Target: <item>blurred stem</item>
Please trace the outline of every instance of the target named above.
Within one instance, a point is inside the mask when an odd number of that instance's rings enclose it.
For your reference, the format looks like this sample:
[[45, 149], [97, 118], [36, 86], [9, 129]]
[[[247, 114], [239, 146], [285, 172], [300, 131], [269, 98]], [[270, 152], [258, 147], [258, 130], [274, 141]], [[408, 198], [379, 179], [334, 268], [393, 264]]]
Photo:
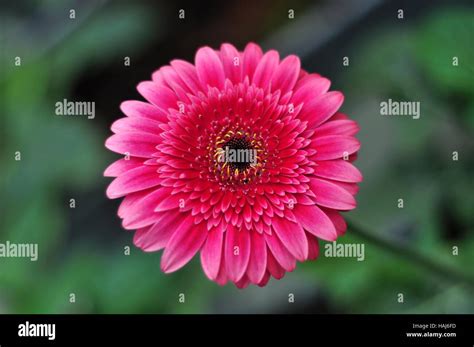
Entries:
[[474, 277], [445, 264], [439, 262], [431, 258], [420, 253], [412, 248], [406, 247], [401, 244], [397, 241], [382, 237], [366, 230], [354, 224], [354, 223], [347, 220], [348, 228], [352, 233], [357, 235], [371, 243], [381, 248], [389, 251], [417, 265], [426, 269], [439, 276], [461, 283], [468, 285], [470, 287], [474, 288]]

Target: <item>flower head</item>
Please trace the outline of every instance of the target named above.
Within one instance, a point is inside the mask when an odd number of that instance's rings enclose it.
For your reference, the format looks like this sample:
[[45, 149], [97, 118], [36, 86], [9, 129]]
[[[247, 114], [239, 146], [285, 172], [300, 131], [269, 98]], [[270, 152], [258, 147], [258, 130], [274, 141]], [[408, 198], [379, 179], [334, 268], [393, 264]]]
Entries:
[[126, 116], [114, 122], [111, 128], [114, 133], [106, 142], [106, 148], [126, 156], [107, 167], [104, 176], [116, 177], [107, 189], [108, 198], [124, 198], [118, 210], [124, 228], [135, 230], [134, 243], [144, 251], [152, 252], [164, 249], [161, 261], [161, 269], [168, 274], [187, 264], [199, 251], [202, 267], [208, 278], [222, 285], [230, 281], [243, 288], [250, 283], [264, 286], [271, 277], [281, 279], [287, 271], [295, 270], [297, 260], [301, 262], [318, 257], [318, 239], [332, 241], [345, 232], [346, 225], [339, 212], [356, 208], [355, 195], [362, 177], [359, 171], [351, 164], [360, 145], [354, 136], [358, 130], [357, 124], [338, 111], [343, 101], [343, 93], [329, 90], [330, 80], [301, 69], [299, 57], [291, 55], [281, 60], [277, 51], [271, 50], [264, 54], [258, 45], [250, 43], [242, 53], [230, 44], [223, 44], [218, 52], [206, 46], [197, 51], [194, 65], [182, 60], [175, 60], [153, 73], [151, 81], [141, 82], [137, 88], [146, 101], [124, 101], [120, 108]]

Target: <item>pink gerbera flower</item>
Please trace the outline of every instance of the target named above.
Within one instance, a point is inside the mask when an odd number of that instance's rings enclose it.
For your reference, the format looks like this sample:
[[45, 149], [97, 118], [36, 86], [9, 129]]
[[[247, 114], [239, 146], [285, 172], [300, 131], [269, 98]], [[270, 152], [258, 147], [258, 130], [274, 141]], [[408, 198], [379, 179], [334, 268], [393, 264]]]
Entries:
[[114, 133], [106, 142], [106, 148], [126, 156], [107, 167], [104, 176], [116, 177], [106, 191], [109, 198], [124, 198], [118, 211], [124, 228], [135, 230], [134, 243], [144, 251], [152, 252], [164, 249], [160, 267], [166, 274], [180, 269], [199, 252], [202, 267], [208, 278], [221, 284], [231, 281], [241, 288], [251, 283], [264, 286], [271, 276], [279, 280], [288, 271], [294, 271], [297, 262], [318, 257], [318, 239], [332, 241], [345, 232], [346, 225], [339, 212], [356, 208], [355, 195], [362, 177], [360, 172], [350, 163], [361, 145], [354, 136], [358, 130], [357, 124], [338, 111], [343, 101], [343, 94], [336, 91], [328, 92], [330, 81], [320, 75], [308, 73], [301, 69], [299, 57], [291, 55], [280, 61], [278, 52], [271, 50], [264, 54], [258, 45], [251, 43], [241, 53], [231, 44], [223, 44], [218, 52], [206, 46], [197, 51], [194, 65], [182, 60], [175, 60], [153, 73], [151, 81], [141, 82], [136, 88], [147, 101], [124, 101], [120, 108], [126, 116], [116, 121], [111, 128]]

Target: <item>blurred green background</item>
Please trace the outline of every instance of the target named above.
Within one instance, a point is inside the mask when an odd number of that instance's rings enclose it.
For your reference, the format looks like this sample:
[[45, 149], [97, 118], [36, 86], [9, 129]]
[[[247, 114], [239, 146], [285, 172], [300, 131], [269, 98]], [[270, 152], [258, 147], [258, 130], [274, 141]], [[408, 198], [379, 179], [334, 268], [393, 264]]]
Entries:
[[[0, 148], [0, 242], [39, 243], [39, 260], [0, 258], [0, 313], [445, 313], [474, 313], [474, 137], [474, 10], [471, 1], [242, 1], [230, 0], [223, 3], [134, 1], [60, 1], [19, 2], [1, 7]], [[232, 42], [241, 50], [249, 40], [268, 48], [300, 55], [305, 69], [325, 75], [333, 81], [332, 88], [345, 92], [343, 111], [360, 123], [362, 148], [356, 163], [364, 175], [356, 210], [345, 215], [355, 225], [338, 242], [365, 243], [365, 261], [359, 262], [352, 258], [325, 258], [299, 265], [281, 281], [271, 280], [267, 287], [239, 290], [230, 285], [219, 287], [204, 276], [197, 258], [176, 274], [165, 275], [159, 271], [160, 253], [145, 254], [131, 244], [133, 233], [122, 229], [116, 213], [119, 202], [107, 200], [104, 191], [110, 180], [102, 176], [104, 168], [118, 157], [103, 147], [112, 120], [122, 117], [118, 105], [125, 99], [140, 99], [135, 87], [139, 81], [149, 79], [153, 71], [176, 57], [192, 61], [196, 49], [203, 45], [219, 46], [223, 42]], [[96, 119], [54, 116], [55, 103], [66, 98], [73, 101], [96, 101]], [[389, 99], [421, 102], [421, 118], [380, 116], [380, 102]], [[178, 9], [185, 9], [185, 20], [178, 19]], [[452, 151], [459, 151], [459, 161], [452, 161]], [[398, 198], [404, 198], [404, 209], [397, 208]], [[295, 303], [288, 303], [288, 294], [295, 294]], [[21, 151], [21, 161], [14, 161], [16, 151]], [[288, 18], [288, 10], [294, 9], [295, 19]], [[397, 18], [399, 8], [404, 10], [404, 19]], [[130, 57], [131, 66], [124, 66], [124, 57]], [[70, 199], [76, 199], [76, 208], [69, 208]], [[349, 66], [342, 66], [344, 56], [349, 57]], [[404, 294], [404, 303], [398, 303], [398, 293]], [[71, 8], [77, 11], [74, 19], [69, 18]], [[15, 57], [21, 57], [21, 66], [15, 66]], [[452, 57], [458, 57], [459, 66], [453, 66]], [[180, 303], [179, 294], [185, 293], [185, 303]], [[459, 255], [453, 255], [453, 246], [459, 247]], [[130, 256], [123, 253], [129, 245]]]

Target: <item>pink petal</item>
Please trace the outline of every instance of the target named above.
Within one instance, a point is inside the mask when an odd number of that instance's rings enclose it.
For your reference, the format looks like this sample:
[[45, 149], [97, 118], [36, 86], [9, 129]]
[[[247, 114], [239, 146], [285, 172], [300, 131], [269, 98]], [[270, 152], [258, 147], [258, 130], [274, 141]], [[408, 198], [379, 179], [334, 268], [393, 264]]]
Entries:
[[222, 247], [222, 251], [220, 265], [218, 274], [216, 280], [215, 278], [215, 282], [222, 286], [226, 284], [228, 280], [226, 271], [225, 258], [224, 251], [225, 253], [225, 247]]
[[362, 181], [362, 175], [358, 169], [353, 165], [347, 161], [343, 160], [336, 160], [334, 161], [320, 161], [315, 169], [315, 175], [321, 177], [344, 182], [358, 182]]
[[180, 212], [174, 211], [176, 212], [171, 212], [165, 213], [158, 219], [156, 223], [151, 226], [137, 230], [134, 236], [134, 244], [146, 252], [153, 252], [158, 251], [164, 248], [173, 234], [176, 232], [176, 224], [179, 223], [181, 216]]
[[293, 211], [298, 220], [304, 228], [306, 230], [310, 233], [320, 238], [328, 241], [332, 241], [336, 240], [337, 236], [337, 232], [334, 225], [331, 220], [320, 208], [315, 205], [302, 205], [300, 204], [295, 206], [294, 211]]
[[249, 223], [251, 223], [250, 222], [252, 218], [252, 211], [249, 204], [245, 204], [243, 212], [243, 216], [245, 221]]
[[105, 146], [112, 151], [124, 155], [128, 154], [131, 156], [146, 158], [152, 158], [153, 153], [157, 152], [156, 146], [163, 140], [159, 135], [155, 135], [146, 133], [121, 133], [119, 134], [114, 134], [106, 140]]
[[154, 120], [160, 122], [167, 122], [167, 116], [165, 112], [157, 107], [148, 103], [140, 101], [131, 100], [125, 101], [121, 103], [120, 108], [124, 114], [129, 117], [136, 118], [144, 118]]
[[294, 105], [297, 105], [301, 103], [307, 103], [314, 99], [319, 97], [328, 91], [331, 83], [329, 80], [316, 74], [309, 74], [304, 77], [298, 81], [295, 87], [295, 91], [293, 96], [291, 100]]
[[250, 281], [257, 284], [261, 282], [264, 276], [266, 271], [267, 257], [267, 248], [264, 236], [252, 229], [251, 234], [251, 252], [248, 266], [247, 271], [247, 275]]
[[[266, 271], [262, 279], [258, 284], [259, 287], [265, 287], [268, 282], [271, 276], [270, 277], [270, 272]], [[274, 277], [276, 278], [275, 275]]]
[[246, 47], [243, 54], [243, 77], [248, 76], [250, 81], [252, 80], [255, 70], [257, 66], [263, 55], [261, 48], [257, 45], [253, 43], [249, 43]]
[[141, 245], [145, 245], [149, 243], [150, 242], [145, 241], [146, 238], [148, 234], [148, 231], [155, 225], [154, 224], [138, 229], [135, 233], [133, 239], [134, 245], [142, 249]]
[[319, 254], [319, 247], [318, 238], [312, 235], [307, 233], [308, 243], [309, 247], [308, 258], [310, 260], [316, 260]]
[[248, 280], [247, 276], [243, 276], [242, 279], [236, 282], [235, 283], [236, 287], [240, 289], [243, 289], [247, 287], [250, 283], [249, 278]]
[[295, 223], [284, 219], [278, 218], [272, 219], [272, 224], [273, 228], [285, 247], [287, 248], [294, 257], [300, 261], [304, 261], [307, 257], [308, 253], [308, 248], [307, 239], [304, 231], [300, 224]]
[[174, 68], [176, 72], [187, 86], [190, 90], [196, 94], [202, 90], [195, 66], [186, 61], [180, 60], [174, 60], [169, 64]]
[[331, 120], [319, 126], [316, 130], [316, 135], [321, 137], [331, 135], [339, 135], [352, 136], [356, 134], [359, 130], [359, 126], [355, 121], [349, 120]]
[[357, 183], [351, 183], [338, 181], [334, 180], [326, 179], [327, 181], [332, 183], [342, 188], [348, 192], [352, 195], [356, 195], [358, 193], [359, 187]]
[[173, 234], [165, 248], [161, 261], [161, 268], [163, 272], [168, 273], [173, 272], [179, 269], [189, 262], [198, 251], [206, 239], [208, 233], [204, 222], [197, 225], [193, 224], [194, 217], [188, 215], [176, 229], [176, 232]]
[[[221, 44], [220, 55], [226, 77], [235, 84], [242, 82], [242, 63], [241, 59], [240, 54], [234, 46], [227, 43]], [[235, 62], [237, 58], [237, 66]]]
[[207, 86], [216, 87], [220, 89], [224, 88], [225, 76], [224, 69], [222, 63], [217, 54], [214, 50], [209, 47], [203, 47], [198, 50], [195, 59], [195, 63], [196, 67], [197, 75], [203, 86], [207, 89]]
[[118, 160], [109, 165], [104, 172], [104, 176], [107, 177], [116, 177], [128, 171], [144, 165], [143, 160], [136, 158], [132, 157], [128, 159], [128, 160], [124, 158]]
[[226, 271], [229, 279], [234, 282], [239, 281], [245, 273], [248, 263], [250, 255], [250, 238], [249, 231], [244, 228], [240, 230], [232, 226], [228, 226], [226, 233], [225, 249]]
[[333, 224], [334, 224], [338, 234], [338, 236], [340, 236], [344, 234], [347, 228], [347, 225], [344, 219], [339, 212], [336, 211], [332, 209], [322, 208], [322, 209], [326, 215], [330, 218]]
[[205, 243], [201, 251], [201, 262], [203, 270], [209, 279], [214, 280], [216, 279], [218, 275], [221, 262], [221, 257], [223, 253], [223, 247], [224, 231], [220, 228], [212, 228], [209, 232]]
[[343, 120], [348, 120], [349, 118], [346, 114], [339, 112], [335, 113], [328, 121]]
[[178, 109], [178, 100], [175, 93], [169, 88], [162, 85], [158, 85], [157, 83], [149, 81], [145, 81], [138, 84], [137, 89], [142, 96], [147, 100], [164, 111], [168, 111], [169, 108]]
[[152, 81], [159, 85], [162, 85], [166, 84], [166, 83], [163, 77], [162, 68], [160, 68], [152, 73]]
[[167, 196], [164, 196], [162, 200], [155, 209], [155, 212], [161, 212], [173, 209], [179, 208], [182, 203], [185, 203], [187, 197], [185, 194], [179, 193], [177, 194], [171, 194]]
[[315, 160], [330, 160], [342, 158], [345, 154], [349, 155], [356, 152], [360, 149], [360, 143], [357, 139], [353, 137], [336, 135], [330, 135], [332, 136], [316, 137], [312, 142], [311, 147], [316, 149], [317, 153], [313, 156]]
[[117, 120], [112, 124], [111, 129], [114, 133], [129, 132], [148, 133], [156, 135], [161, 133], [160, 125], [163, 123], [153, 120], [136, 117], [134, 118], [126, 117]]
[[222, 212], [226, 212], [228, 209], [232, 200], [234, 194], [232, 192], [228, 191], [227, 190], [224, 196], [221, 201], [221, 210]]
[[281, 95], [285, 94], [289, 91], [293, 89], [299, 76], [301, 65], [300, 61], [298, 57], [294, 55], [291, 55], [282, 60], [282, 61], [276, 70], [274, 75], [272, 78], [272, 91], [281, 90]]
[[302, 109], [300, 113], [300, 119], [308, 121], [308, 129], [314, 129], [327, 120], [338, 110], [344, 101], [344, 97], [342, 93], [336, 91], [332, 91], [322, 95], [319, 97], [304, 104]]
[[118, 198], [126, 195], [130, 193], [142, 190], [156, 186], [160, 184], [161, 180], [155, 166], [141, 166], [126, 172], [115, 179], [112, 182], [109, 186], [106, 193], [110, 199]]
[[166, 188], [162, 188], [153, 191], [135, 201], [122, 211], [122, 216], [123, 220], [122, 224], [125, 229], [136, 229], [144, 227], [155, 222], [161, 218], [161, 214], [153, 212], [158, 203], [166, 196], [170, 194], [171, 189]]
[[296, 258], [292, 255], [275, 234], [272, 235], [264, 234], [265, 239], [269, 249], [275, 258], [282, 267], [287, 271], [293, 271], [296, 266]]
[[117, 213], [119, 217], [123, 219], [126, 215], [128, 215], [131, 208], [133, 206], [139, 201], [149, 194], [155, 191], [156, 190], [151, 188], [143, 191], [141, 191], [134, 193], [129, 194], [125, 196], [120, 205]]
[[179, 100], [189, 102], [189, 97], [188, 99], [187, 93], [194, 93], [180, 77], [174, 68], [170, 66], [164, 66], [158, 71], [162, 77], [163, 81], [169, 88], [173, 90]]
[[[309, 74], [306, 70], [302, 69], [300, 71], [299, 79], [301, 79]], [[321, 77], [320, 76], [320, 75], [315, 73], [311, 74], [317, 76]]]
[[276, 70], [278, 66], [279, 62], [279, 56], [278, 52], [274, 50], [270, 50], [263, 56], [258, 65], [255, 71], [252, 82], [255, 85], [259, 87], [264, 88], [269, 85], [270, 81]]
[[310, 186], [313, 192], [316, 196], [316, 203], [322, 206], [338, 210], [350, 210], [356, 208], [356, 203], [353, 196], [348, 192], [335, 184], [323, 179], [312, 178], [310, 182]]
[[186, 85], [181, 83], [183, 82], [182, 81], [177, 73], [173, 67], [166, 65], [167, 66], [163, 66], [154, 72], [153, 71], [152, 77], [152, 81], [156, 83], [158, 85], [164, 85], [169, 88], [174, 89], [170, 86], [173, 84], [180, 84], [180, 86], [185, 88], [188, 89]]
[[[285, 274], [285, 270], [277, 261], [274, 256], [273, 256], [271, 251], [267, 251], [267, 267], [269, 272], [274, 278], [279, 279], [283, 278]], [[293, 264], [292, 269], [297, 265]]]

